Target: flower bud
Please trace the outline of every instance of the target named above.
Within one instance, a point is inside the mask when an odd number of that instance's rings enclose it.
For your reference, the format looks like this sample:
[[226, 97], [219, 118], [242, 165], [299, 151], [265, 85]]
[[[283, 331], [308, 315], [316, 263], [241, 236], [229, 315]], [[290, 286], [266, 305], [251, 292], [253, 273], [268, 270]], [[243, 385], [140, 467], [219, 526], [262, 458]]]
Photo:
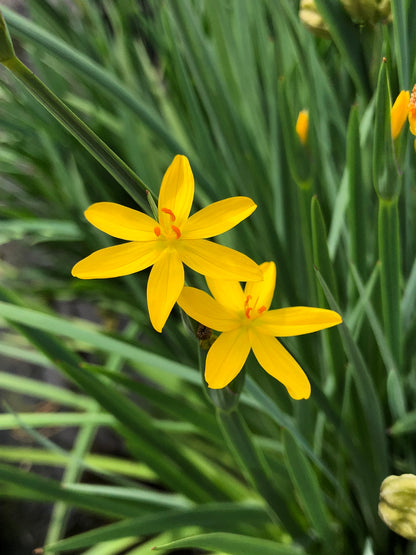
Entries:
[[341, 0], [346, 10], [353, 20], [360, 23], [369, 23], [374, 24], [382, 20], [388, 20], [391, 16], [391, 4], [390, 0]]
[[398, 534], [409, 540], [416, 540], [416, 475], [410, 474], [404, 474], [399, 476], [392, 475], [387, 477], [381, 484], [379, 505], [378, 507], [379, 515], [389, 528]]
[[303, 24], [314, 34], [325, 38], [329, 38], [330, 34], [328, 28], [318, 10], [315, 4], [314, 0], [301, 0], [299, 10], [299, 17]]
[[309, 115], [308, 110], [301, 110], [299, 113], [296, 124], [296, 132], [302, 144], [305, 145], [307, 141], [309, 124]]

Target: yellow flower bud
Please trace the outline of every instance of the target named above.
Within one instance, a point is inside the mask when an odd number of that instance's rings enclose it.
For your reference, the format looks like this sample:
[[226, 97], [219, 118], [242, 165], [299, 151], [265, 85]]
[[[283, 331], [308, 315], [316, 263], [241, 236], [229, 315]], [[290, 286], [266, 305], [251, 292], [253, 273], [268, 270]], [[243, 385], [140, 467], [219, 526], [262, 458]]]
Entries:
[[302, 144], [305, 145], [307, 141], [308, 136], [309, 120], [309, 115], [308, 110], [301, 110], [299, 113], [296, 124], [296, 132]]
[[314, 0], [301, 0], [299, 10], [299, 17], [303, 24], [314, 34], [322, 37], [329, 38], [330, 34], [328, 28], [318, 10], [315, 4]]
[[354, 21], [361, 23], [369, 23], [374, 24], [382, 20], [387, 20], [391, 18], [391, 4], [390, 0], [341, 0], [346, 10]]
[[410, 96], [409, 91], [402, 90], [399, 94], [394, 103], [391, 109], [391, 122], [392, 138], [395, 139], [399, 136], [407, 117], [408, 113], [408, 109]]
[[379, 515], [389, 528], [398, 534], [409, 540], [416, 540], [416, 475], [410, 474], [404, 474], [399, 476], [392, 475], [387, 477], [381, 484], [379, 505], [378, 507]]

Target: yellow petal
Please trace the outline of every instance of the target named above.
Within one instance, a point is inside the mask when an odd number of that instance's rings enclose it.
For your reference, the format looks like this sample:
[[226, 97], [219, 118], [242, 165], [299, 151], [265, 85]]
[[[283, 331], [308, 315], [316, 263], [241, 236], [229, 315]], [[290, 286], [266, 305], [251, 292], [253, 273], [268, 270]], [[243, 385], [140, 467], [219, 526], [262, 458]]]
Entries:
[[162, 255], [154, 265], [150, 273], [147, 286], [147, 300], [150, 319], [154, 328], [160, 333], [171, 311], [179, 296], [184, 285], [184, 269], [176, 250], [172, 249], [165, 249]]
[[253, 351], [260, 365], [271, 375], [286, 387], [291, 397], [295, 399], [309, 398], [311, 391], [310, 383], [306, 375], [300, 366], [285, 348], [273, 337], [262, 335], [251, 329], [250, 332], [250, 340]]
[[227, 231], [235, 226], [250, 215], [255, 210], [256, 205], [252, 200], [247, 197], [234, 197], [216, 202], [204, 208], [192, 215], [183, 227], [183, 237], [189, 239], [196, 239], [212, 237]]
[[100, 202], [92, 205], [85, 211], [85, 216], [89, 222], [102, 231], [114, 237], [131, 241], [146, 241], [157, 240], [153, 229], [159, 224], [154, 219], [141, 212], [115, 203], [107, 202]]
[[408, 119], [411, 133], [416, 136], [416, 85], [414, 85], [410, 98], [408, 106]]
[[242, 281], [262, 279], [262, 275], [258, 265], [245, 255], [227, 247], [212, 242], [204, 239], [180, 240], [180, 251], [181, 257], [184, 263], [194, 270], [203, 275], [220, 279]]
[[223, 280], [224, 279], [219, 280], [214, 278], [206, 277], [206, 281], [211, 293], [218, 302], [223, 306], [237, 314], [244, 311], [244, 304], [245, 296], [239, 282], [237, 281]]
[[[194, 179], [188, 159], [182, 155], [177, 155], [168, 168], [163, 178], [159, 194], [158, 205], [158, 210], [159, 222], [165, 227], [169, 228], [172, 223], [179, 228], [182, 226], [187, 219], [192, 205], [194, 194]], [[170, 211], [171, 214], [163, 211], [163, 209]]]
[[399, 94], [394, 103], [391, 109], [391, 122], [392, 138], [395, 139], [399, 136], [407, 117], [409, 100], [410, 96], [408, 91], [402, 90]]
[[161, 251], [155, 246], [156, 242], [150, 241], [148, 242], [131, 242], [102, 249], [95, 252], [77, 263], [72, 270], [72, 275], [82, 279], [108, 278], [122, 276], [134, 273], [144, 269], [152, 265], [158, 259]]
[[233, 311], [229, 311], [218, 302], [205, 292], [195, 288], [189, 287], [184, 287], [177, 302], [182, 309], [192, 318], [198, 322], [208, 327], [218, 331], [228, 331], [237, 327], [240, 323]]
[[213, 389], [221, 389], [225, 387], [238, 375], [244, 364], [250, 351], [250, 345], [246, 328], [238, 328], [233, 330], [222, 333], [215, 341], [209, 350], [206, 358], [205, 377], [209, 387]]
[[263, 306], [267, 309], [269, 308], [272, 301], [275, 288], [276, 276], [276, 267], [274, 262], [266, 262], [260, 265], [263, 276], [263, 281], [252, 282], [248, 281], [244, 291], [245, 296], [251, 295], [252, 303], [256, 302], [256, 307], [259, 308]]
[[314, 332], [334, 326], [342, 322], [341, 316], [337, 313], [331, 310], [307, 307], [288, 307], [290, 308], [277, 309], [266, 312], [253, 323], [261, 333], [279, 337], [287, 337], [300, 335]]
[[309, 124], [309, 114], [308, 110], [301, 110], [299, 113], [296, 124], [296, 132], [302, 144], [305, 145], [307, 141]]

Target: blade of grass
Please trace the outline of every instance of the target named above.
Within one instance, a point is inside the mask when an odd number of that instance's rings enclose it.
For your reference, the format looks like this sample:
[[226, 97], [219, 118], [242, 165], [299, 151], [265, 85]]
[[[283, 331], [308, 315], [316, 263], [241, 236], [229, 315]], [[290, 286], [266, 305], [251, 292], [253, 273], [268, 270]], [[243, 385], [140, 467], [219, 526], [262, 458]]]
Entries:
[[46, 546], [48, 550], [65, 551], [84, 548], [95, 544], [99, 542], [140, 535], [148, 535], [187, 526], [200, 526], [207, 529], [234, 531], [242, 524], [258, 525], [262, 526], [267, 518], [267, 514], [263, 508], [253, 505], [246, 505], [234, 503], [212, 503], [190, 509], [172, 510], [157, 514], [131, 519], [127, 519], [121, 522], [101, 527]]
[[228, 553], [232, 555], [240, 555], [243, 553], [255, 553], [259, 555], [298, 555], [305, 554], [305, 551], [300, 547], [284, 544], [280, 544], [268, 540], [235, 534], [219, 533], [212, 533], [193, 536], [174, 541], [168, 544], [152, 548], [156, 551], [160, 549], [173, 549], [193, 547], [211, 551], [219, 551]]

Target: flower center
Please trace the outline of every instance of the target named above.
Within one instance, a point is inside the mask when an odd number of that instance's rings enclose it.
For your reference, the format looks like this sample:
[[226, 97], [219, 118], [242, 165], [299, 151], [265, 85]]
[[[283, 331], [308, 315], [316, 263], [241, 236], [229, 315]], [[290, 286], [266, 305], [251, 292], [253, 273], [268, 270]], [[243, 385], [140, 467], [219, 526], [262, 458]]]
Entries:
[[161, 211], [166, 214], [170, 216], [171, 225], [168, 227], [162, 223], [162, 226], [155, 226], [154, 232], [157, 237], [160, 237], [163, 230], [163, 235], [167, 238], [179, 239], [181, 236], [181, 232], [179, 228], [172, 223], [177, 219], [173, 211], [168, 208], [162, 208]]
[[246, 299], [244, 303], [245, 313], [245, 317], [248, 319], [252, 319], [256, 318], [265, 311], [267, 310], [265, 306], [263, 305], [257, 309], [256, 308], [259, 298], [257, 297], [253, 305], [251, 302], [252, 300], [252, 295], [247, 295]]

